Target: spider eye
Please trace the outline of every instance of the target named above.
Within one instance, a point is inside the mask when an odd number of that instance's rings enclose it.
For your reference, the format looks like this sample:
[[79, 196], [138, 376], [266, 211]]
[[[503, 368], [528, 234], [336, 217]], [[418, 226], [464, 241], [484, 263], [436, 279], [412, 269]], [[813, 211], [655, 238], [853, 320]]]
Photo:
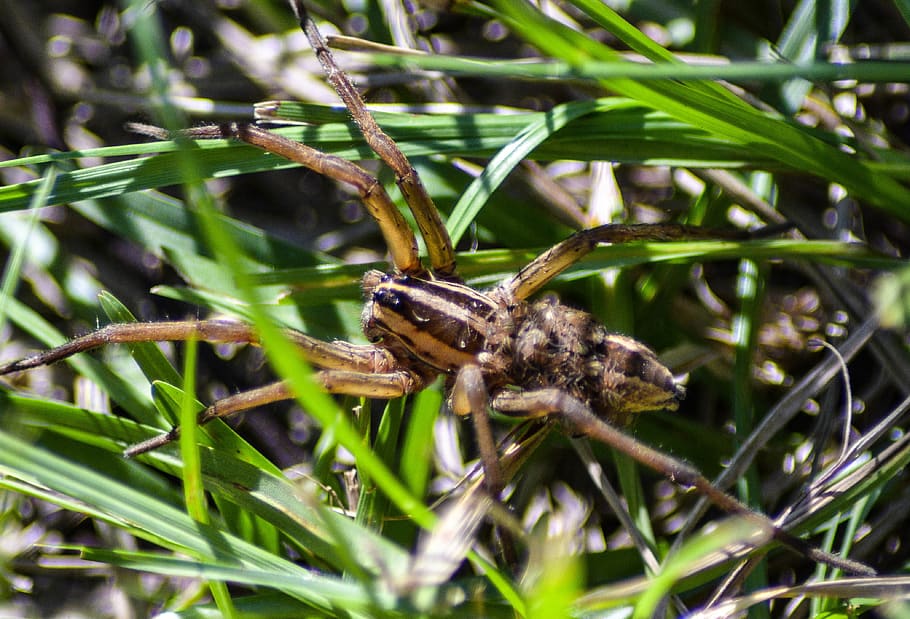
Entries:
[[400, 295], [393, 291], [387, 288], [381, 288], [374, 291], [373, 297], [373, 301], [384, 307], [395, 308], [399, 307], [402, 301]]

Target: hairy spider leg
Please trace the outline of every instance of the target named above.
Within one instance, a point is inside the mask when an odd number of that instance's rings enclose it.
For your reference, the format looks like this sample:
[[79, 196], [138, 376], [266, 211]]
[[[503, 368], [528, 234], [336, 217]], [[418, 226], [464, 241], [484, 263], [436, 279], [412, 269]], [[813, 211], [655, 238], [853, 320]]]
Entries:
[[663, 242], [676, 240], [705, 239], [715, 240], [729, 238], [744, 239], [754, 235], [736, 230], [728, 230], [709, 228], [680, 224], [658, 223], [660, 224], [607, 224], [579, 231], [541, 254], [499, 287], [506, 298], [526, 299], [538, 291], [554, 278], [599, 246], [637, 241], [656, 241]]
[[[388, 248], [393, 265], [403, 273], [414, 275], [425, 275], [425, 270], [419, 259], [416, 239], [411, 229], [379, 181], [357, 164], [337, 156], [322, 152], [307, 145], [287, 138], [252, 124], [231, 122], [218, 125], [199, 126], [181, 131], [180, 136], [193, 139], [236, 139], [287, 159], [325, 176], [348, 184], [356, 189], [364, 205], [379, 227]], [[154, 126], [130, 122], [128, 127], [131, 131], [166, 141], [173, 137], [168, 131]]]
[[423, 236], [434, 274], [441, 279], [458, 279], [452, 243], [436, 207], [413, 167], [394, 141], [383, 132], [367, 109], [361, 96], [348, 77], [338, 66], [322, 35], [310, 17], [302, 0], [292, 0], [291, 4], [301, 26], [324, 69], [327, 78], [360, 128], [362, 135], [370, 147], [394, 172], [399, 186]]
[[600, 418], [581, 401], [558, 389], [542, 389], [522, 392], [503, 391], [493, 395], [492, 407], [502, 413], [530, 419], [557, 416], [570, 433], [587, 436], [623, 453], [651, 469], [660, 473], [676, 484], [691, 487], [728, 513], [745, 517], [767, 535], [807, 558], [858, 575], [871, 576], [877, 574], [874, 570], [862, 563], [826, 552], [813, 546], [778, 526], [767, 516], [750, 508], [732, 496], [717, 488], [693, 466], [636, 440]]

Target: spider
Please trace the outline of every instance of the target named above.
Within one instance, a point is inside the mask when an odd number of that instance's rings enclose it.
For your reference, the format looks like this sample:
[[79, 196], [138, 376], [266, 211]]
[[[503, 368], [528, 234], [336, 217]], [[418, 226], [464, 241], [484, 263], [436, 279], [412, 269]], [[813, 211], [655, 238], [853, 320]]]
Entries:
[[[377, 124], [349, 79], [337, 66], [328, 47], [300, 0], [292, 1], [293, 8], [330, 82], [351, 114], [369, 146], [392, 169], [428, 250], [428, 267], [419, 259], [415, 235], [378, 180], [351, 161], [323, 153], [252, 124], [231, 123], [186, 129], [178, 137], [191, 139], [234, 138], [276, 154], [314, 171], [354, 186], [380, 229], [391, 257], [389, 272], [368, 271], [363, 278], [364, 307], [361, 324], [370, 345], [322, 341], [296, 331], [286, 333], [316, 370], [316, 381], [329, 393], [388, 399], [418, 392], [439, 376], [445, 376], [453, 412], [473, 417], [487, 490], [495, 497], [505, 486], [487, 409], [509, 416], [557, 421], [570, 434], [587, 436], [611, 446], [682, 485], [691, 486], [727, 512], [743, 515], [768, 535], [816, 560], [856, 573], [874, 573], [866, 566], [816, 550], [717, 488], [693, 467], [631, 438], [618, 428], [637, 412], [677, 408], [686, 392], [650, 348], [631, 338], [609, 332], [590, 315], [549, 298], [530, 300], [551, 280], [600, 244], [717, 236], [719, 232], [680, 225], [606, 225], [578, 232], [537, 257], [513, 276], [487, 291], [479, 291], [465, 285], [457, 272], [453, 246], [431, 198], [407, 158]], [[0, 367], [0, 376], [44, 365], [111, 343], [189, 340], [258, 343], [258, 335], [251, 326], [220, 320], [112, 324], [48, 351]], [[199, 415], [199, 423], [295, 396], [287, 383], [277, 382], [218, 400]], [[172, 442], [180, 432], [178, 428], [126, 450], [130, 457]], [[133, 131], [164, 139], [175, 137], [156, 127], [133, 124]]]

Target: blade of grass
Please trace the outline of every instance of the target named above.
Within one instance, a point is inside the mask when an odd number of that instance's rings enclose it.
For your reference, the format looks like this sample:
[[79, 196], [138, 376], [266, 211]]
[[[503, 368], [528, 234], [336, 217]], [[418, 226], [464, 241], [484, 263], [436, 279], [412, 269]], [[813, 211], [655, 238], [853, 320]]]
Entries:
[[[792, 168], [802, 170], [840, 184], [852, 192], [899, 219], [908, 216], [899, 205], [910, 202], [910, 191], [888, 176], [876, 172], [861, 160], [831, 147], [814, 137], [797, 125], [763, 113], [734, 98], [707, 94], [698, 82], [639, 82], [626, 79], [614, 79], [602, 84], [606, 88], [636, 100], [720, 137], [751, 148]], [[616, 60], [617, 52], [545, 16], [525, 2], [502, 2], [495, 2], [507, 25], [546, 53], [573, 64], [582, 64], [590, 58], [597, 60]], [[604, 5], [587, 2], [585, 6], [593, 17], [602, 17], [607, 11]], [[644, 40], [645, 36], [639, 32], [637, 37]]]
[[47, 200], [56, 181], [58, 170], [55, 165], [50, 165], [46, 169], [37, 191], [33, 196], [30, 207], [30, 213], [25, 234], [18, 238], [4, 267], [0, 289], [0, 330], [6, 323], [6, 306], [9, 299], [13, 298], [13, 292], [19, 281], [19, 277], [28, 247], [32, 232], [38, 223], [39, 210], [47, 204]]
[[[648, 263], [722, 260], [746, 256], [756, 260], [778, 259], [785, 260], [806, 260], [836, 265], [863, 267], [882, 269], [897, 269], [903, 264], [900, 260], [877, 253], [860, 244], [821, 240], [779, 240], [736, 241], [706, 240], [652, 243], [631, 242], [618, 245], [599, 247], [560, 276], [563, 280], [584, 277], [608, 267], [625, 267]], [[357, 299], [360, 291], [356, 286], [363, 268], [346, 265], [324, 265], [316, 268], [278, 269], [272, 272], [250, 275], [251, 283], [256, 286], [291, 285], [306, 295], [314, 291], [337, 289], [336, 293], [327, 293], [333, 298]], [[516, 250], [500, 249], [476, 251], [459, 255], [459, 270], [471, 284], [496, 283], [506, 276], [514, 273], [542, 252], [545, 248]]]
[[[694, 129], [690, 118], [684, 115], [679, 119], [628, 100], [604, 99], [610, 111], [581, 117], [541, 144], [532, 154], [538, 160], [565, 159], [660, 163], [670, 165], [722, 167], [748, 165], [766, 167], [788, 162], [776, 156], [757, 151], [741, 140], [711, 130], [707, 132]], [[457, 119], [450, 115], [421, 115], [396, 113], [388, 131], [409, 157], [434, 154], [488, 156], [503, 148], [521, 131], [544, 117], [544, 113], [498, 114], [458, 114]], [[97, 154], [105, 156], [159, 153], [149, 157], [103, 164], [91, 168], [61, 172], [48, 199], [49, 204], [82, 201], [180, 183], [179, 156], [172, 141], [100, 149]], [[218, 178], [240, 174], [294, 167], [290, 162], [224, 139], [197, 142], [199, 174], [204, 178]], [[346, 124], [318, 127], [287, 127], [275, 129], [278, 133], [344, 157], [356, 159], [371, 158], [371, 154], [357, 139], [352, 149], [350, 131]], [[40, 184], [39, 180], [0, 187], [0, 211], [26, 208]], [[863, 163], [879, 174], [899, 174], [907, 160], [891, 150], [887, 156], [898, 161], [892, 169], [873, 162]], [[817, 139], [839, 145], [845, 138], [800, 127], [799, 132]], [[8, 161], [9, 165], [25, 165], [48, 160], [45, 156]], [[749, 122], [754, 113], [739, 112], [740, 122]], [[84, 156], [81, 152], [65, 153], [71, 158]], [[773, 127], [785, 126], [778, 121]]]
[[447, 223], [447, 227], [453, 244], [457, 244], [490, 196], [513, 170], [518, 165], [540, 144], [575, 119], [598, 110], [597, 102], [583, 101], [564, 104], [555, 107], [537, 122], [530, 124], [517, 135], [514, 140], [502, 148], [489, 162], [482, 173], [468, 187], [456, 204]]

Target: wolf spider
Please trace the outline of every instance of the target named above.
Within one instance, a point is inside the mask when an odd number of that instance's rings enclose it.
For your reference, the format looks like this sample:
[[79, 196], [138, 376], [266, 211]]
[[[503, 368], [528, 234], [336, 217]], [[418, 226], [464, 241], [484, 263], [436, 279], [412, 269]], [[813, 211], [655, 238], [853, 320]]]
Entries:
[[[810, 558], [855, 573], [873, 573], [867, 566], [817, 550], [719, 489], [692, 466], [641, 443], [616, 428], [637, 412], [661, 409], [675, 410], [686, 392], [651, 349], [631, 338], [609, 332], [589, 315], [550, 298], [530, 301], [547, 283], [600, 244], [719, 236], [719, 232], [681, 225], [606, 225], [578, 232], [537, 257], [517, 273], [490, 290], [479, 291], [465, 285], [457, 273], [452, 242], [429, 195], [409, 161], [368, 112], [359, 93], [336, 64], [325, 41], [299, 0], [292, 0], [292, 6], [330, 82], [353, 117], [370, 148], [392, 169], [427, 247], [429, 269], [419, 259], [415, 235], [378, 180], [353, 162], [316, 150], [252, 124], [233, 123], [198, 127], [180, 132], [181, 137], [191, 139], [233, 138], [277, 154], [316, 172], [354, 186], [387, 243], [392, 265], [390, 272], [368, 271], [362, 281], [365, 304], [361, 321], [369, 345], [322, 341], [293, 330], [286, 334], [316, 371], [315, 380], [329, 393], [386, 399], [419, 392], [440, 375], [445, 376], [452, 411], [473, 417], [487, 490], [497, 496], [504, 484], [487, 409], [519, 418], [557, 421], [569, 434], [586, 436], [602, 442], [684, 486], [693, 487], [722, 510], [744, 516], [761, 531]], [[252, 326], [221, 320], [112, 324], [48, 351], [0, 367], [0, 375], [26, 370], [112, 343], [194, 340], [258, 344], [258, 336]], [[220, 399], [199, 414], [199, 424], [294, 396], [288, 383], [278, 382]], [[177, 439], [179, 427], [126, 450], [133, 457]], [[133, 125], [134, 131], [165, 140], [174, 137], [165, 130], [145, 125]]]

